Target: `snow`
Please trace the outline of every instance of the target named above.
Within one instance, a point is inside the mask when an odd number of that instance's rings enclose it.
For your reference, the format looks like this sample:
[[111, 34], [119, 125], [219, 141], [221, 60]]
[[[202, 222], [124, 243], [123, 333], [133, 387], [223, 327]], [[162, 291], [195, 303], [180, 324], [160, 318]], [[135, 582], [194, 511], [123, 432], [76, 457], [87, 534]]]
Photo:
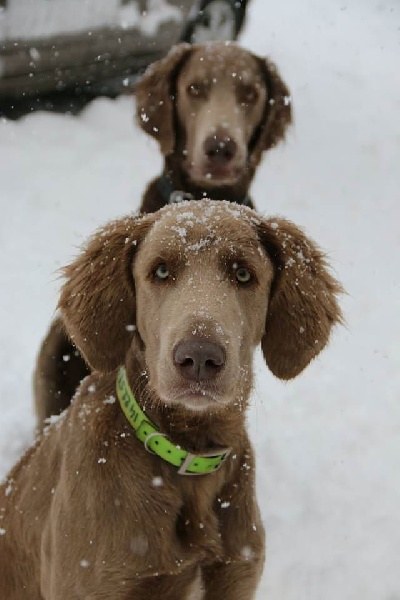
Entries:
[[[154, 36], [162, 22], [169, 21], [181, 21], [182, 13], [179, 8], [170, 4], [165, 0], [147, 0], [147, 10], [141, 13], [137, 1], [132, 1], [123, 5], [121, 0], [67, 0], [53, 0], [49, 4], [48, 0], [35, 0], [34, 4], [31, 0], [8, 0], [6, 8], [0, 10], [0, 40], [6, 40], [19, 38], [38, 39], [63, 33], [78, 32], [106, 27], [120, 27], [124, 29], [135, 27], [145, 36]], [[35, 48], [31, 48], [31, 55], [34, 60], [40, 59], [40, 52]]]
[[158, 476], [154, 476], [152, 479], [152, 486], [155, 487], [162, 487], [164, 484], [162, 477]]
[[[265, 156], [251, 191], [260, 212], [283, 215], [301, 226], [328, 251], [331, 263], [348, 293], [341, 301], [348, 325], [337, 329], [329, 347], [296, 381], [283, 384], [266, 371], [259, 354], [256, 362], [257, 384], [248, 421], [257, 456], [258, 494], [268, 539], [267, 560], [256, 600], [360, 600], [400, 600], [400, 392], [399, 245], [400, 81], [398, 75], [399, 39], [399, 5], [395, 1], [339, 0], [270, 3], [254, 0], [250, 3], [248, 23], [242, 44], [273, 59], [290, 86], [296, 120], [287, 142]], [[116, 101], [98, 99], [79, 117], [39, 113], [14, 122], [0, 121], [0, 200], [3, 214], [0, 223], [0, 366], [0, 477], [4, 475], [33, 437], [31, 378], [38, 346], [54, 312], [60, 283], [57, 270], [76, 254], [79, 244], [100, 224], [136, 209], [145, 185], [161, 170], [161, 160], [156, 144], [133, 126], [133, 100], [125, 96]]]

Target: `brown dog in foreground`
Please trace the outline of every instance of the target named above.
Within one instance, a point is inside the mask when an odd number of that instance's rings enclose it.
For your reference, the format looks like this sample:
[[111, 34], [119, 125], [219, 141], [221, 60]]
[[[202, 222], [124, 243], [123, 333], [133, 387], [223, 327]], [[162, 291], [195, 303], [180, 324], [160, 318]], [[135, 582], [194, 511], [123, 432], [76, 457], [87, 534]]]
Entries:
[[83, 252], [64, 272], [66, 278], [59, 304], [67, 330], [94, 372], [82, 383], [69, 409], [41, 435], [37, 442], [11, 472], [0, 490], [0, 592], [8, 600], [148, 599], [177, 600], [246, 600], [253, 599], [264, 561], [264, 534], [254, 490], [254, 455], [245, 428], [245, 411], [252, 385], [252, 362], [254, 350], [260, 343], [267, 366], [282, 380], [297, 376], [327, 343], [332, 326], [342, 320], [336, 298], [342, 288], [328, 272], [323, 254], [296, 226], [282, 219], [262, 219], [253, 210], [223, 202], [202, 201], [177, 204], [141, 218], [128, 217], [109, 224], [91, 239]]
[[[253, 206], [248, 194], [250, 185], [263, 152], [273, 147], [282, 139], [291, 120], [290, 93], [271, 60], [261, 58], [234, 44], [213, 43], [206, 45], [191, 46], [185, 43], [177, 46], [163, 59], [151, 65], [136, 87], [137, 120], [142, 129], [158, 140], [164, 159], [164, 172], [150, 183], [145, 192], [140, 209], [142, 213], [154, 212], [175, 199], [185, 197], [220, 199]], [[39, 429], [43, 424], [44, 420], [58, 414], [67, 407], [81, 379], [89, 373], [89, 369], [67, 336], [62, 321], [56, 317], [42, 345], [34, 378], [35, 400]]]

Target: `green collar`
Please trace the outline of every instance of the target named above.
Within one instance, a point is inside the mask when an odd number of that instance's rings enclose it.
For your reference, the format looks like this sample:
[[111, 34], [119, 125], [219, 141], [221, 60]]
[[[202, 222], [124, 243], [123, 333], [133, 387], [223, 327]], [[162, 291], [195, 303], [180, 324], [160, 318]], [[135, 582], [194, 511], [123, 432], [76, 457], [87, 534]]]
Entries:
[[122, 409], [128, 421], [134, 430], [138, 439], [143, 443], [146, 450], [161, 457], [162, 459], [178, 468], [179, 475], [200, 475], [212, 473], [219, 469], [231, 452], [231, 448], [225, 448], [211, 451], [202, 455], [193, 454], [172, 443], [147, 417], [138, 404], [130, 388], [127, 377], [125, 368], [121, 367], [118, 372], [116, 383], [116, 389], [118, 398]]

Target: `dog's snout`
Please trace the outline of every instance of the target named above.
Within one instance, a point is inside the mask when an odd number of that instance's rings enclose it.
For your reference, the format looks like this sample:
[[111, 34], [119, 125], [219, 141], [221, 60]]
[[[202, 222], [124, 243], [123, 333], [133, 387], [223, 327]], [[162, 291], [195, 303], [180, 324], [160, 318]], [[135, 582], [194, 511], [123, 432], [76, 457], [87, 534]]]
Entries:
[[223, 369], [225, 362], [225, 351], [221, 346], [214, 342], [202, 339], [183, 341], [178, 344], [175, 348], [173, 358], [176, 367], [184, 378], [197, 382], [212, 379]]
[[236, 154], [237, 150], [237, 144], [235, 140], [226, 135], [210, 135], [204, 142], [204, 153], [211, 162], [224, 163], [230, 162]]

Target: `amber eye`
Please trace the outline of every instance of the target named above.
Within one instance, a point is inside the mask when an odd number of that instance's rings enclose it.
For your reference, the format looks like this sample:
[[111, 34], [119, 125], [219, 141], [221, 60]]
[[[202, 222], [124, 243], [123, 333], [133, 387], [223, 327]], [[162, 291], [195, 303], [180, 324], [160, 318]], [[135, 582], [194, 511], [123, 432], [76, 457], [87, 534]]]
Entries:
[[190, 84], [189, 84], [187, 88], [187, 94], [192, 97], [195, 98], [200, 98], [205, 96], [205, 87], [202, 83], [198, 82], [194, 82]]
[[240, 100], [243, 104], [253, 104], [257, 101], [258, 97], [258, 92], [255, 86], [250, 84], [248, 85], [244, 85], [241, 87], [239, 92]]
[[166, 280], [169, 276], [169, 271], [167, 265], [164, 263], [160, 263], [157, 267], [154, 272], [155, 279], [156, 278], [160, 280]]
[[248, 269], [241, 267], [240, 267], [236, 269], [235, 274], [236, 279], [239, 283], [244, 284], [250, 282], [252, 278], [252, 274], [251, 273]]

